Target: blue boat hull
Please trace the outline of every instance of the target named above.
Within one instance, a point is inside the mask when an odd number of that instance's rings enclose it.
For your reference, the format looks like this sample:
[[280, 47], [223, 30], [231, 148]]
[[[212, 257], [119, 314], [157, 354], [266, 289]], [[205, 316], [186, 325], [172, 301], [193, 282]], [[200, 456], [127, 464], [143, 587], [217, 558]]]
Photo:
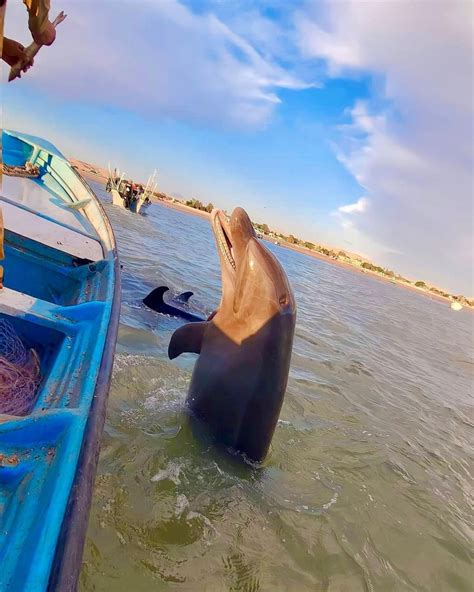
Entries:
[[0, 199], [5, 221], [5, 279], [5, 287], [0, 292], [0, 318], [7, 320], [26, 346], [35, 350], [40, 360], [41, 381], [28, 412], [0, 414], [0, 586], [0, 590], [42, 591], [47, 590], [75, 590], [79, 573], [107, 403], [120, 311], [120, 268], [113, 232], [103, 208], [91, 190], [57, 149], [41, 139], [12, 132], [3, 132], [3, 155], [5, 164], [21, 168], [28, 162], [39, 171], [37, 178], [4, 178]]

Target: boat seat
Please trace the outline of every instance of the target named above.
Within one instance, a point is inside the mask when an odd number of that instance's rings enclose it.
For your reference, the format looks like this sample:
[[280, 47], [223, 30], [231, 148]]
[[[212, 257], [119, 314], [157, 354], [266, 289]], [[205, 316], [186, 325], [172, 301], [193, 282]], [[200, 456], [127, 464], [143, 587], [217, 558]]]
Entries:
[[30, 296], [24, 293], [13, 290], [6, 287], [3, 287], [0, 291], [0, 312], [14, 316], [18, 315], [20, 313], [24, 313], [32, 309], [37, 299]]
[[95, 261], [102, 260], [104, 256], [102, 247], [99, 241], [83, 233], [55, 222], [40, 215], [0, 198], [0, 205], [2, 209], [5, 229], [24, 237], [38, 242], [63, 252], [73, 257]]

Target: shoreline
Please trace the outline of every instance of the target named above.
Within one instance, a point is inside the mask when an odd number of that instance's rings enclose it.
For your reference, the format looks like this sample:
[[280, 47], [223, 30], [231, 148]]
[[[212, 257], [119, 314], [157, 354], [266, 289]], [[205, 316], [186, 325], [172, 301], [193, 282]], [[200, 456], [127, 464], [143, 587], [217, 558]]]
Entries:
[[193, 208], [182, 203], [178, 202], [167, 201], [153, 198], [151, 202], [170, 209], [174, 209], [181, 212], [199, 217], [204, 219], [208, 219], [211, 215], [207, 212]]
[[[385, 277], [374, 272], [351, 264], [347, 262], [336, 259], [300, 246], [289, 243], [283, 241], [279, 241], [279, 246], [322, 261], [362, 275], [405, 289], [436, 301], [450, 304], [453, 301], [443, 296], [431, 293], [427, 291], [392, 278]], [[199, 210], [178, 202], [167, 202], [163, 200], [154, 199], [153, 202], [167, 208], [174, 209], [183, 213], [192, 215], [206, 219], [210, 217], [209, 213]], [[275, 244], [273, 240], [268, 238], [263, 238], [264, 241]], [[470, 309], [473, 307], [463, 306], [463, 309]]]
[[[380, 275], [370, 270], [366, 270], [360, 267], [351, 264], [311, 250], [303, 247], [282, 241], [279, 241], [279, 246], [325, 262], [329, 264], [337, 266], [352, 272], [358, 273], [383, 282], [391, 284], [400, 288], [406, 289], [412, 292], [439, 302], [451, 304], [452, 300], [440, 295], [431, 293], [425, 290], [398, 280]], [[210, 217], [209, 213], [199, 210], [178, 202], [166, 202], [163, 200], [154, 199], [153, 203], [185, 213], [206, 219]], [[263, 238], [262, 240], [275, 244], [273, 240], [268, 238]], [[472, 307], [463, 305], [463, 309], [474, 310]]]
[[[280, 240], [278, 246], [279, 246], [342, 268], [357, 273], [362, 274], [374, 279], [405, 289], [436, 301], [450, 304], [453, 302], [451, 299], [422, 289], [410, 284], [405, 283], [393, 278], [386, 277], [370, 270], [367, 270], [347, 262], [335, 259], [318, 252], [313, 251], [302, 246], [289, 243]], [[108, 172], [99, 167], [71, 158], [70, 161], [79, 173], [86, 178], [98, 183], [106, 184], [108, 176]], [[168, 201], [152, 197], [152, 204], [157, 204], [161, 206], [204, 219], [209, 219], [210, 215], [209, 213], [186, 205], [181, 202]], [[463, 305], [463, 309], [474, 311], [473, 307]], [[274, 240], [267, 238], [261, 240], [275, 244]]]
[[[408, 289], [413, 292], [429, 298], [435, 300], [446, 303], [452, 303], [450, 299], [440, 295], [431, 293], [427, 291], [417, 287], [395, 279], [386, 277], [370, 270], [366, 270], [360, 267], [350, 264], [350, 263], [332, 258], [323, 254], [318, 253], [297, 245], [293, 245], [289, 243], [280, 243], [280, 246], [320, 260], [332, 264], [350, 271], [355, 272], [386, 283], [389, 283], [400, 288]], [[463, 308], [469, 308], [471, 307], [463, 306]]]

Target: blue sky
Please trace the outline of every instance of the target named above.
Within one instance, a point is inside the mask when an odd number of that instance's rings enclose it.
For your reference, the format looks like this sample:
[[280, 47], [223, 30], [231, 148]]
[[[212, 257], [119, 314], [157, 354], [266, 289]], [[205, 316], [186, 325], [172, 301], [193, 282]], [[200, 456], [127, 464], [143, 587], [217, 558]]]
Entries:
[[[468, 24], [472, 6], [466, 2], [453, 2], [449, 11], [437, 2], [355, 2], [210, 1], [180, 2], [174, 0], [125, 2], [64, 0], [58, 8], [69, 13], [52, 48], [43, 48], [33, 69], [19, 81], [3, 87], [3, 125], [46, 136], [68, 155], [104, 165], [109, 161], [131, 175], [144, 178], [156, 167], [162, 190], [229, 209], [242, 204], [255, 220], [311, 240], [357, 252], [411, 277], [424, 279], [469, 296], [472, 292], [472, 139], [470, 135], [472, 87], [472, 42]], [[20, 2], [10, 2], [5, 34], [28, 43], [25, 13]]]

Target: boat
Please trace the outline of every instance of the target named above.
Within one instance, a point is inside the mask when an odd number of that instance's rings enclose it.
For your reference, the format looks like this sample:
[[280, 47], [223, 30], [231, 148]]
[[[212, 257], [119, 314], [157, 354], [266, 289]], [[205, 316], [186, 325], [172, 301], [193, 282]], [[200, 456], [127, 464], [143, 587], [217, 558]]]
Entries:
[[459, 311], [462, 310], [463, 306], [457, 301], [452, 301], [450, 307], [451, 305], [451, 309], [455, 311]]
[[79, 574], [111, 376], [120, 310], [120, 268], [113, 231], [103, 208], [92, 190], [61, 153], [50, 143], [34, 136], [3, 130], [3, 175], [0, 199], [3, 222], [1, 233], [0, 264], [3, 268], [3, 286], [0, 293], [0, 590], [27, 591], [75, 591]]
[[151, 197], [156, 189], [157, 185], [155, 181], [156, 171], [149, 178], [145, 187], [139, 183], [135, 183], [131, 180], [125, 178], [124, 174], [116, 169], [112, 172], [109, 165], [109, 174], [105, 190], [111, 193], [113, 205], [126, 209], [137, 214], [144, 213], [147, 208], [151, 205]]

